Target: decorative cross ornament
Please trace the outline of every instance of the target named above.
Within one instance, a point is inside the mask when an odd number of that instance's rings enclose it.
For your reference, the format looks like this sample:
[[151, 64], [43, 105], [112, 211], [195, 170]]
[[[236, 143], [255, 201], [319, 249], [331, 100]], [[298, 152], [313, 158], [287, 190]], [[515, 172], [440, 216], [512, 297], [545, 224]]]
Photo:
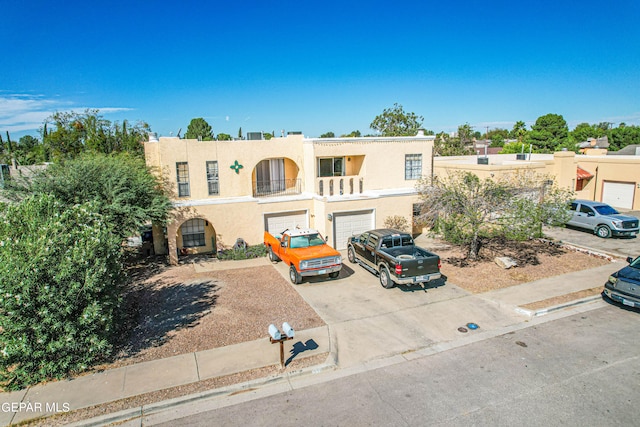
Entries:
[[236, 159], [234, 163], [234, 164], [229, 167], [234, 170], [235, 170], [236, 174], [238, 174], [240, 169], [243, 168], [243, 165], [239, 164], [239, 163]]

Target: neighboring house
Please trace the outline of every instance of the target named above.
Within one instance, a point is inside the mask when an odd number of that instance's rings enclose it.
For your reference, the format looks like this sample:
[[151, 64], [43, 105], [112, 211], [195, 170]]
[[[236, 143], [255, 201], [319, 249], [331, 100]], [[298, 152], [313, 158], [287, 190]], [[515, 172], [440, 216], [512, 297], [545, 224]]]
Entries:
[[176, 213], [164, 231], [154, 227], [154, 244], [156, 253], [168, 253], [173, 264], [177, 262], [179, 254], [212, 252], [223, 246], [230, 247], [240, 238], [252, 245], [261, 243], [264, 230], [278, 233], [288, 228], [311, 227], [319, 230], [336, 249], [346, 249], [347, 240], [352, 234], [383, 226], [387, 216], [404, 216], [411, 225], [414, 207], [419, 201], [415, 186], [419, 177], [431, 175], [434, 136], [426, 136], [421, 131], [415, 137], [330, 138], [314, 139], [297, 134], [268, 140], [202, 141], [173, 138], [152, 138], [144, 144], [147, 165], [160, 171], [175, 193], [173, 197]]
[[610, 146], [607, 135], [600, 138], [590, 138], [586, 141], [584, 141], [578, 144], [578, 149], [581, 154], [588, 154], [592, 150], [604, 150], [604, 153], [606, 153], [606, 149]]
[[606, 150], [590, 149], [585, 156], [569, 151], [563, 151], [552, 154], [538, 154], [534, 153], [530, 155], [506, 154], [490, 155], [486, 158], [474, 156], [438, 157], [434, 159], [434, 175], [444, 176], [451, 171], [457, 170], [472, 171], [482, 178], [494, 177], [521, 169], [527, 169], [538, 173], [551, 175], [561, 187], [574, 191], [577, 198], [604, 202], [618, 208], [627, 209], [640, 209], [640, 156], [628, 155], [608, 156]]
[[617, 151], [610, 151], [606, 154], [611, 155], [631, 155], [640, 156], [640, 144], [630, 144]]

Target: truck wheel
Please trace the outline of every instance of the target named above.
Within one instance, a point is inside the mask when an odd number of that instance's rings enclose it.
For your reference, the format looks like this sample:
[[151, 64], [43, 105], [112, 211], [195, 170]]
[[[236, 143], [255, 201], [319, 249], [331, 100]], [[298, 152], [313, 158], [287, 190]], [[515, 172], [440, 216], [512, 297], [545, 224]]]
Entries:
[[596, 228], [595, 233], [598, 237], [603, 238], [609, 238], [611, 235], [611, 231], [609, 227], [605, 225], [601, 225]]
[[354, 251], [353, 247], [350, 246], [348, 249], [348, 259], [350, 263], [356, 263], [356, 260]]
[[382, 266], [380, 269], [379, 274], [380, 282], [383, 288], [388, 289], [392, 288], [394, 286], [394, 282], [390, 279], [389, 271], [386, 267]]
[[275, 263], [281, 260], [276, 256], [271, 247], [269, 247], [268, 252], [268, 257], [271, 262]]
[[289, 274], [291, 282], [296, 285], [300, 283], [301, 281], [301, 277], [298, 273], [294, 265], [291, 265]]
[[340, 272], [338, 271], [334, 272], [332, 272], [328, 274], [329, 277], [333, 279], [333, 278], [337, 278], [338, 277]]

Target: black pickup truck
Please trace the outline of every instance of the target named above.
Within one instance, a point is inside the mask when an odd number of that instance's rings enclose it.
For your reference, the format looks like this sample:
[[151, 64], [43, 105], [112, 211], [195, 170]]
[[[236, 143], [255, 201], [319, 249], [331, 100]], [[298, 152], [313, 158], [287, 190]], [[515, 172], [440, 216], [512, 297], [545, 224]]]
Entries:
[[379, 275], [381, 285], [385, 288], [392, 288], [395, 284], [406, 285], [412, 285], [427, 282], [441, 278], [440, 268], [441, 264], [439, 256], [419, 247], [415, 246], [413, 239], [410, 234], [393, 229], [376, 229], [351, 237], [348, 242], [348, 258], [351, 263], [358, 263], [374, 274]]

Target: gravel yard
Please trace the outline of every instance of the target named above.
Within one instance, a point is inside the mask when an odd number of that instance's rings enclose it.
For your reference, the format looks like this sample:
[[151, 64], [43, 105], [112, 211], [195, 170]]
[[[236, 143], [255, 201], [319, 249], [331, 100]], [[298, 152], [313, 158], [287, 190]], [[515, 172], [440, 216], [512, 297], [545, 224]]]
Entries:
[[[437, 251], [442, 261], [442, 273], [447, 276], [447, 281], [473, 293], [481, 293], [571, 272], [597, 267], [611, 262], [608, 258], [588, 254], [583, 252], [567, 249], [538, 240], [516, 243], [498, 242], [488, 243], [480, 252], [481, 257], [478, 262], [465, 262], [461, 249], [451, 248]], [[517, 266], [509, 269], [503, 269], [494, 262], [494, 258], [499, 256], [507, 256], [517, 261]]]
[[110, 368], [245, 342], [266, 337], [267, 326], [272, 323], [279, 325], [286, 321], [295, 326], [298, 331], [324, 325], [323, 321], [282, 276], [272, 266], [267, 266], [196, 273], [192, 264], [186, 264], [174, 267], [155, 266], [156, 274], [149, 275], [145, 270], [149, 265], [143, 264], [131, 269], [132, 275], [140, 279], [133, 282], [127, 296], [128, 310], [132, 320], [131, 336], [123, 345], [115, 361], [100, 368]]

